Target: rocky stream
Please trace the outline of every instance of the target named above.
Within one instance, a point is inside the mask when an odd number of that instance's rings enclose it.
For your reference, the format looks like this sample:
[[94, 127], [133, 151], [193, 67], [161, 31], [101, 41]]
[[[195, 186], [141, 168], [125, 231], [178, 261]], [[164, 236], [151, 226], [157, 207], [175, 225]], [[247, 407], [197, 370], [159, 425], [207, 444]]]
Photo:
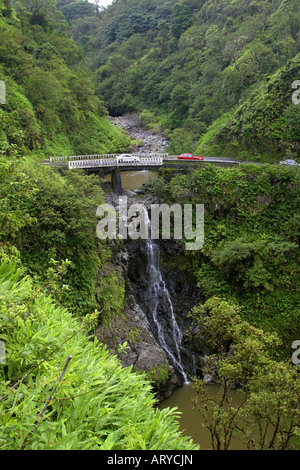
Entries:
[[[106, 344], [112, 353], [117, 353], [117, 345], [127, 342], [128, 350], [119, 356], [123, 366], [133, 366], [133, 370], [140, 370], [162, 374], [156, 385], [156, 394], [158, 403], [169, 397], [177, 387], [190, 381], [190, 377], [197, 375], [201, 369], [202, 358], [186, 347], [185, 342], [186, 331], [191, 326], [188, 317], [189, 312], [199, 299], [195, 280], [184, 270], [175, 268], [184, 252], [180, 242], [169, 240], [153, 240], [149, 237], [145, 239], [133, 240], [128, 239], [121, 244], [112, 244], [114, 255], [114, 269], [119, 272], [125, 284], [125, 300], [124, 316], [113, 318], [108, 326], [101, 325], [97, 333], [98, 338]], [[166, 138], [159, 134], [153, 134], [142, 127], [138, 122], [138, 116], [136, 114], [112, 119], [112, 123], [124, 129], [132, 138], [144, 142], [137, 147], [139, 152], [164, 151], [167, 144]], [[155, 196], [143, 194], [139, 187], [132, 191], [125, 191], [128, 206], [139, 203], [143, 208], [146, 224], [149, 229], [151, 222], [149, 216], [151, 204], [161, 202]], [[106, 202], [119, 209], [119, 197], [110, 191], [106, 195]]]

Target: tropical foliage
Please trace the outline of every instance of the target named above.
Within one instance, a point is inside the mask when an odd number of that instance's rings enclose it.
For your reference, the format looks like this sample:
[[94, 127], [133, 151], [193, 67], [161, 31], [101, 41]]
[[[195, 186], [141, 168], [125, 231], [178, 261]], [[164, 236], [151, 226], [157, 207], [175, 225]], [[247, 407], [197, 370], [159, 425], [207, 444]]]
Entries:
[[132, 373], [131, 368], [122, 368], [117, 358], [109, 354], [105, 347], [90, 336], [97, 321], [98, 311], [92, 313], [79, 322], [65, 309], [56, 305], [50, 295], [44, 293], [46, 285], [36, 285], [16, 263], [2, 257], [0, 272], [0, 293], [1, 303], [0, 316], [1, 332], [0, 336], [6, 347], [6, 364], [0, 366], [0, 415], [1, 419], [0, 446], [1, 450], [119, 450], [197, 449], [191, 441], [181, 436], [176, 422], [174, 410], [154, 410], [154, 399], [149, 382], [144, 375]]
[[[0, 106], [0, 340], [5, 346], [5, 362], [0, 355], [0, 449], [196, 450], [197, 446], [179, 433], [175, 410], [155, 411], [151, 383], [163, 383], [167, 375], [167, 367], [153, 368], [147, 374], [120, 367], [120, 361], [95, 340], [95, 329], [103, 322], [123, 314], [125, 286], [113, 263], [117, 243], [109, 246], [96, 238], [96, 207], [103, 202], [103, 192], [96, 177], [77, 172], [58, 172], [36, 163], [48, 156], [123, 152], [130, 149], [130, 139], [110, 124], [106, 116], [140, 110], [142, 123], [154, 130], [162, 129], [170, 136], [169, 153], [192, 151], [274, 163], [287, 157], [297, 158], [299, 150], [299, 106], [292, 101], [293, 84], [299, 77], [299, 6], [297, 0], [227, 0], [115, 0], [107, 10], [86, 1], [56, 0], [0, 0], [0, 80], [6, 82], [6, 104]], [[212, 401], [202, 380], [195, 384], [200, 398], [194, 405], [204, 413], [214, 449], [228, 449], [235, 434], [250, 448], [283, 449], [299, 444], [299, 368], [290, 364], [291, 344], [299, 336], [299, 168], [274, 165], [242, 165], [232, 168], [192, 165], [182, 174], [175, 168], [163, 168], [147, 188], [169, 204], [205, 204], [205, 241], [202, 251], [183, 253], [172, 261], [172, 267], [196, 278], [203, 303], [192, 311], [193, 330], [184, 337], [198, 353], [204, 338], [209, 349], [206, 374], [214, 374], [221, 385], [221, 395]], [[228, 395], [232, 386], [242, 390], [241, 406], [234, 408]], [[131, 340], [138, 340], [139, 331], [131, 329]]]
[[[0, 244], [0, 416], [1, 423], [0, 450], [121, 450], [197, 449], [191, 440], [182, 436], [178, 428], [175, 410], [154, 410], [155, 399], [150, 382], [145, 373], [133, 373], [131, 367], [123, 368], [116, 356], [112, 356], [103, 344], [99, 344], [94, 331], [105, 315], [121, 314], [124, 291], [116, 282], [117, 276], [112, 271], [104, 277], [111, 255], [105, 246], [96, 246], [94, 206], [102, 200], [102, 191], [93, 179], [80, 174], [68, 174], [64, 177], [42, 166], [38, 169], [18, 158], [18, 146], [6, 147], [5, 152], [9, 151], [10, 157], [2, 157], [0, 163], [0, 209], [1, 213]], [[127, 350], [125, 343], [119, 351]]]
[[299, 78], [300, 13], [298, 0], [247, 1], [183, 0], [178, 1], [160, 0], [118, 0], [100, 14], [98, 21], [92, 21], [90, 16], [70, 23], [74, 39], [78, 40], [78, 26], [85, 27], [84, 45], [86, 62], [95, 72], [97, 95], [108, 103], [109, 112], [116, 115], [135, 110], [153, 112], [156, 119], [170, 135], [170, 153], [177, 154], [188, 151], [207, 154], [239, 155], [242, 150], [249, 158], [267, 161], [278, 161], [287, 153], [296, 157], [299, 149], [299, 107], [292, 104], [293, 82]]
[[[283, 450], [296, 447], [300, 423], [299, 401], [300, 383], [298, 378], [299, 367], [288, 362], [276, 360], [276, 352], [280, 346], [278, 335], [265, 332], [252, 326], [240, 317], [238, 307], [213, 297], [202, 306], [194, 308], [192, 316], [197, 326], [196, 341], [204, 338], [212, 353], [206, 357], [206, 366], [204, 372], [206, 377], [217, 374], [217, 379], [221, 386], [215, 397], [209, 393], [205, 380], [198, 380], [195, 386], [198, 395], [195, 401], [196, 408], [204, 414], [204, 423], [211, 435], [212, 449], [217, 450], [230, 449], [233, 437], [239, 438], [248, 449], [271, 450]], [[232, 388], [238, 388], [240, 396], [238, 402], [234, 404], [231, 395]]]
[[92, 153], [120, 152], [128, 149], [130, 141], [125, 135], [111, 125], [106, 119], [107, 111], [105, 105], [95, 94], [95, 89], [88, 70], [82, 64], [82, 51], [68, 35], [66, 31], [68, 25], [63, 15], [57, 9], [53, 0], [18, 2], [13, 10], [10, 1], [4, 2], [0, 0], [0, 79], [5, 82], [7, 94], [5, 109], [9, 116], [9, 130], [6, 123], [0, 127], [1, 140], [15, 143], [11, 138], [21, 126], [23, 135], [23, 151], [39, 153], [44, 157], [50, 155], [71, 155], [85, 153]]
[[153, 191], [169, 204], [204, 204], [205, 212], [204, 221], [204, 245], [201, 251], [187, 251], [184, 259], [172, 260], [178, 269], [186, 268], [196, 276], [199, 288], [204, 302], [215, 294], [242, 307], [242, 315], [253, 324], [268, 331], [276, 331], [283, 340], [281, 352], [283, 356], [290, 357], [292, 343], [298, 336], [300, 330], [299, 313], [299, 220], [297, 207], [299, 207], [299, 168], [267, 165], [262, 166], [246, 164], [230, 168], [224, 168], [213, 165], [204, 165], [181, 174], [175, 169], [161, 169], [161, 178], [149, 183], [149, 190]]

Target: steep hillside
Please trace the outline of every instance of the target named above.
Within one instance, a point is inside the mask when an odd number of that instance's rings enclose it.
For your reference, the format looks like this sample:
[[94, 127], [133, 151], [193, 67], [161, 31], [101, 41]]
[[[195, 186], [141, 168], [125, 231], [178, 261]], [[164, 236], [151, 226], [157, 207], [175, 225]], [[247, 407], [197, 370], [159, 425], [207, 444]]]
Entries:
[[300, 133], [299, 121], [300, 117], [300, 106], [295, 105], [292, 100], [291, 86], [294, 82], [294, 77], [297, 77], [300, 69], [300, 53], [294, 58], [288, 64], [277, 71], [267, 80], [263, 81], [256, 89], [252, 91], [250, 97], [243, 102], [235, 109], [214, 122], [207, 133], [202, 136], [197, 145], [196, 153], [211, 153], [215, 155], [221, 155], [225, 153], [229, 155], [239, 157], [244, 156], [249, 157], [248, 148], [257, 161], [274, 161], [278, 158], [290, 158], [299, 155]]
[[23, 151], [39, 152], [43, 155], [67, 155], [87, 153], [115, 152], [127, 149], [129, 145], [129, 139], [106, 120], [107, 111], [105, 105], [96, 95], [89, 71], [82, 64], [82, 51], [68, 35], [68, 25], [64, 17], [56, 8], [53, 1], [37, 2], [29, 0], [17, 4], [13, 9], [10, 1], [0, 0], [0, 80], [5, 82], [7, 91], [6, 104], [0, 106], [0, 136], [3, 149], [7, 148], [7, 142], [23, 145]]
[[[250, 1], [242, 0], [188, 0], [174, 1], [116, 0], [111, 6], [97, 15], [87, 16], [70, 20], [73, 37], [84, 46], [85, 63], [96, 72], [96, 88], [99, 98], [107, 101], [110, 114], [117, 115], [137, 110], [146, 112], [146, 121], [160, 125], [171, 135], [170, 153], [191, 150], [222, 152], [231, 155], [233, 150], [246, 152], [251, 159], [277, 161], [286, 155], [297, 155], [299, 140], [298, 127], [299, 107], [291, 105], [292, 83], [299, 78], [300, 12], [297, 0]], [[233, 139], [235, 145], [226, 145]], [[61, 0], [62, 5], [70, 2]]]
[[162, 177], [148, 184], [149, 189], [162, 198], [167, 204], [204, 204], [205, 212], [205, 225], [204, 244], [202, 249], [188, 252], [182, 258], [178, 257], [170, 260], [179, 270], [192, 263], [190, 269], [197, 277], [200, 296], [205, 301], [216, 295], [241, 307], [243, 316], [254, 325], [267, 331], [276, 331], [284, 343], [281, 353], [289, 357], [292, 343], [299, 334], [300, 327], [299, 306], [299, 220], [298, 209], [300, 200], [299, 167], [243, 164], [229, 169], [212, 165], [201, 165], [199, 169], [195, 168], [185, 175], [171, 169], [161, 168]]

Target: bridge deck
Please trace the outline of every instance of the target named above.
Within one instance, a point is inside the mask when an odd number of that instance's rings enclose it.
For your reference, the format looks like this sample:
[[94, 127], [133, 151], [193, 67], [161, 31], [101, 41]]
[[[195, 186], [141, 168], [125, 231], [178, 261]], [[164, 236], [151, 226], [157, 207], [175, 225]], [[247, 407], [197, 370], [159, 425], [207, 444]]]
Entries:
[[101, 168], [106, 167], [104, 168], [111, 167], [142, 167], [163, 166], [163, 159], [160, 157], [153, 157], [151, 158], [141, 158], [137, 161], [126, 161], [118, 162], [115, 158], [107, 159], [104, 158], [100, 159], [89, 160], [73, 161], [68, 161], [68, 167], [70, 169]]
[[[70, 169], [106, 168], [127, 167], [155, 167], [162, 166], [164, 162], [173, 161], [178, 161], [178, 155], [170, 155], [166, 153], [145, 153], [141, 154], [130, 154], [134, 157], [138, 157], [139, 161], [130, 161], [120, 162], [115, 158], [121, 154], [110, 154], [88, 155], [72, 156], [50, 157], [44, 164], [52, 166], [66, 166]], [[243, 163], [241, 161], [228, 158], [218, 158], [205, 156], [202, 162], [205, 163], [214, 163], [237, 164]], [[193, 163], [193, 161], [184, 160], [180, 160], [180, 163], [187, 163], [185, 164]], [[201, 161], [196, 163], [201, 165]]]
[[[90, 160], [94, 160], [105, 159], [115, 160], [117, 156], [120, 156], [120, 154], [96, 154], [94, 155], [88, 155], [70, 156], [50, 157], [49, 160], [50, 163], [54, 163], [74, 161]], [[169, 158], [170, 156], [166, 153], [145, 153], [141, 154], [129, 154], [134, 157], [145, 158]], [[178, 158], [176, 157], [175, 156], [171, 158]]]

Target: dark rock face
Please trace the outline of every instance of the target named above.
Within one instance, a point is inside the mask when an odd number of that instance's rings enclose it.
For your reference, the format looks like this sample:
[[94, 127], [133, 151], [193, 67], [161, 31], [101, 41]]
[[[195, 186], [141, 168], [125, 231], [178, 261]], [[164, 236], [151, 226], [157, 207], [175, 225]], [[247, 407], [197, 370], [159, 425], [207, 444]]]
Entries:
[[[118, 254], [115, 259], [115, 264], [121, 272], [126, 284], [126, 298], [123, 316], [112, 318], [109, 325], [101, 325], [98, 329], [96, 334], [100, 342], [105, 343], [112, 354], [118, 354], [123, 367], [133, 366], [133, 370], [141, 370], [146, 372], [163, 367], [168, 370], [168, 375], [166, 379], [158, 384], [154, 389], [157, 399], [159, 402], [169, 397], [176, 388], [182, 385], [182, 379], [168, 362], [168, 357], [157, 341], [152, 331], [148, 318], [138, 300], [135, 285], [132, 283], [133, 279], [137, 279], [141, 292], [145, 289], [146, 283], [144, 276], [143, 268], [146, 264], [146, 255], [137, 265], [137, 270], [131, 273], [130, 264], [131, 257], [138, 246], [130, 246], [128, 252], [125, 246]], [[118, 351], [119, 345], [127, 343], [127, 350], [119, 355]]]
[[[125, 282], [126, 290], [126, 300], [123, 318], [113, 318], [110, 325], [100, 327], [97, 333], [98, 338], [106, 344], [112, 353], [117, 353], [117, 345], [127, 342], [128, 347], [127, 352], [119, 355], [123, 366], [132, 365], [134, 370], [143, 370], [147, 372], [157, 368], [164, 368], [169, 373], [157, 385], [155, 390], [158, 400], [161, 401], [170, 396], [175, 388], [182, 385], [184, 379], [182, 369], [187, 377], [201, 374], [203, 359], [193, 351], [193, 344], [186, 345], [186, 331], [191, 325], [191, 321], [188, 317], [189, 311], [199, 300], [199, 294], [195, 280], [189, 278], [188, 269], [182, 269], [181, 262], [184, 258], [184, 250], [179, 242], [168, 240], [157, 240], [157, 249], [160, 255], [160, 285], [153, 288], [153, 279], [151, 284], [151, 270], [149, 266], [149, 247], [146, 240], [126, 240], [115, 255], [114, 262], [115, 267], [121, 274]], [[138, 113], [125, 116], [109, 118], [114, 126], [123, 128], [130, 137], [140, 142], [137, 146], [131, 149], [132, 153], [164, 152], [167, 145], [167, 138], [160, 133], [154, 133], [144, 128], [140, 121]], [[143, 203], [149, 210], [152, 204], [158, 204], [162, 202], [153, 194], [145, 194], [141, 190], [123, 195], [128, 195], [128, 205], [132, 203]], [[108, 193], [105, 200], [117, 209], [119, 204], [118, 194]], [[180, 334], [180, 349], [175, 343], [177, 338], [174, 334], [174, 318]], [[176, 362], [172, 361], [172, 355], [178, 357], [178, 348], [180, 357], [180, 368], [176, 367]], [[159, 323], [159, 328], [153, 314], [154, 309]], [[165, 340], [166, 349], [160, 336], [162, 332]]]
[[[188, 375], [195, 376], [195, 365], [196, 357], [189, 351], [185, 345], [185, 332], [191, 325], [191, 321], [188, 317], [190, 310], [198, 301], [198, 291], [195, 285], [188, 280], [185, 273], [171, 268], [163, 262], [166, 252], [171, 252], [173, 257], [180, 256], [181, 248], [176, 246], [176, 242], [163, 240], [159, 242], [161, 258], [161, 270], [163, 281], [170, 297], [175, 318], [183, 337], [181, 343], [180, 353], [182, 366]], [[137, 254], [129, 259], [128, 274], [135, 296], [138, 302], [148, 319], [151, 330], [155, 337], [158, 337], [157, 327], [152, 318], [151, 307], [151, 290], [149, 290], [149, 273], [147, 269], [147, 257], [145, 251], [145, 247], [140, 246], [140, 254]], [[172, 353], [176, 355], [176, 350], [173, 337], [173, 326], [170, 308], [170, 300], [162, 294], [160, 294], [157, 309], [157, 316], [163, 328], [167, 344]]]
[[[193, 280], [188, 278], [188, 273], [178, 269], [179, 259], [184, 253], [181, 244], [170, 240], [157, 240], [160, 254], [160, 268], [161, 276], [164, 287], [159, 292], [156, 304], [157, 308], [156, 313], [164, 333], [167, 351], [159, 339], [158, 327], [153, 318], [153, 298], [154, 294], [151, 290], [149, 267], [149, 253], [146, 240], [126, 240], [122, 244], [115, 255], [114, 260], [115, 267], [121, 274], [125, 282], [126, 300], [123, 317], [113, 318], [110, 325], [99, 327], [97, 335], [100, 341], [106, 344], [112, 353], [117, 353], [117, 345], [127, 342], [128, 348], [126, 352], [119, 355], [123, 367], [132, 365], [134, 370], [150, 371], [154, 368], [167, 368], [168, 376], [158, 383], [155, 391], [159, 402], [170, 396], [176, 387], [182, 385], [184, 378], [168, 352], [176, 356], [176, 344], [174, 344], [174, 316], [182, 335], [180, 351], [180, 362], [187, 376], [195, 376], [201, 364], [201, 358], [195, 356], [185, 345], [185, 332], [190, 326], [191, 322], [188, 316], [190, 310], [198, 301], [198, 290]], [[114, 196], [110, 203], [117, 204], [118, 199]], [[165, 288], [168, 292], [168, 296], [165, 296]], [[169, 307], [172, 302], [172, 313]], [[135, 197], [134, 202], [140, 202]]]

